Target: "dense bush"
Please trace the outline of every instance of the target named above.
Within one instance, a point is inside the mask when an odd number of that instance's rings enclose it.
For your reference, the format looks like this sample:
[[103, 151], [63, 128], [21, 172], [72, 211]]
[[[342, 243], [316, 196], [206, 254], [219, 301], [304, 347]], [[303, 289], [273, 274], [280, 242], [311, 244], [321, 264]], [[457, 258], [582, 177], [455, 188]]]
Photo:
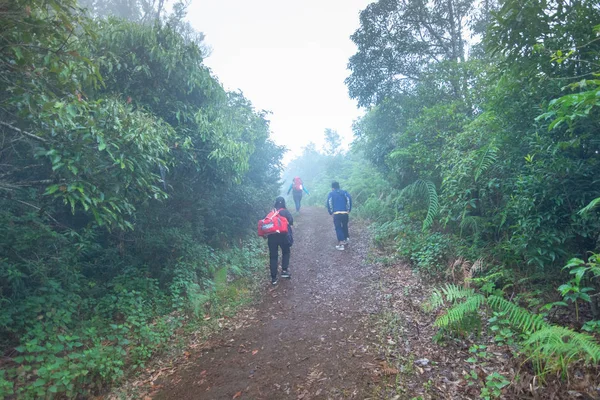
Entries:
[[123, 377], [130, 370], [140, 368], [187, 324], [192, 324], [242, 301], [250, 275], [264, 260], [262, 247], [245, 239], [264, 209], [269, 207], [278, 190], [283, 150], [269, 139], [269, 123], [264, 112], [258, 112], [241, 93], [225, 91], [203, 63], [203, 46], [184, 23], [181, 4], [170, 17], [143, 24], [110, 18], [93, 20], [71, 0], [17, 0], [0, 6], [0, 63], [9, 67], [0, 69], [0, 334], [0, 350], [7, 356], [0, 361], [0, 397], [39, 398], [54, 392], [68, 397], [89, 396]]

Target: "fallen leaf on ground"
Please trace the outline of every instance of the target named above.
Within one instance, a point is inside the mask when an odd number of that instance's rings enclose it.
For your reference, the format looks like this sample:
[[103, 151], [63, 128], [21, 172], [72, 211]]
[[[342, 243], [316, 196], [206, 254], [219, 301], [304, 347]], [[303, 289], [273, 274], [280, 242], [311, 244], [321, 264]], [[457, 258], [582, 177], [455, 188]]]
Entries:
[[256, 355], [257, 354], [259, 350], [253, 350], [252, 353], [252, 355]]
[[393, 367], [389, 366], [389, 364], [385, 361], [381, 363], [383, 375], [395, 375], [399, 373], [399, 370]]
[[241, 396], [242, 395], [242, 391], [240, 391], [236, 393], [233, 397], [233, 399], [235, 399]]

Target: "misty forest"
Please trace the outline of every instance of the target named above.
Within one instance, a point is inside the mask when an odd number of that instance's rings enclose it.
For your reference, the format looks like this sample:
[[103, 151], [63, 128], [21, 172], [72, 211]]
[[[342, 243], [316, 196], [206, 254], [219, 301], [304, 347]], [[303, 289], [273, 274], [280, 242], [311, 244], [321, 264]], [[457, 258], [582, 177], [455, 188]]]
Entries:
[[[324, 146], [311, 143], [284, 165], [285, 148], [271, 139], [270, 112], [256, 109], [242, 91], [228, 91], [204, 62], [212, 50], [186, 19], [189, 2], [154, 0], [0, 0], [0, 399], [126, 398], [405, 399], [600, 398], [600, 87], [600, 2], [593, 0], [376, 0], [356, 15], [358, 28], [349, 39], [357, 46], [344, 77], [347, 91], [365, 113], [353, 123], [353, 142], [347, 148], [336, 129], [323, 129]], [[360, 303], [354, 295], [336, 291], [345, 278], [363, 282], [356, 294], [371, 299], [375, 311], [366, 313], [350, 339], [341, 319], [327, 328], [332, 338], [365, 351], [331, 365], [317, 358], [323, 350], [300, 354], [297, 363], [233, 339], [259, 340], [234, 324], [254, 306], [261, 324], [283, 317], [269, 306], [318, 307], [313, 298]], [[293, 200], [285, 193], [296, 175], [309, 191], [296, 220], [291, 262], [294, 278], [273, 289], [268, 281], [268, 249], [255, 227], [282, 194], [293, 212]], [[222, 388], [211, 374], [221, 355], [197, 361], [207, 343], [232, 343], [234, 356], [262, 360], [258, 370], [271, 362], [290, 367], [289, 384], [262, 376], [238, 388]], [[334, 180], [354, 199], [350, 225], [353, 241], [344, 252], [335, 252], [333, 225], [324, 205]], [[188, 373], [204, 392], [177, 396], [164, 389], [186, 386], [186, 377], [176, 368], [181, 362], [195, 363]], [[321, 264], [338, 270], [321, 292], [308, 280]], [[290, 354], [301, 353], [305, 334], [283, 342]], [[345, 373], [361, 374], [351, 391]], [[351, 275], [369, 270], [368, 280]], [[308, 228], [332, 240], [326, 244]]]

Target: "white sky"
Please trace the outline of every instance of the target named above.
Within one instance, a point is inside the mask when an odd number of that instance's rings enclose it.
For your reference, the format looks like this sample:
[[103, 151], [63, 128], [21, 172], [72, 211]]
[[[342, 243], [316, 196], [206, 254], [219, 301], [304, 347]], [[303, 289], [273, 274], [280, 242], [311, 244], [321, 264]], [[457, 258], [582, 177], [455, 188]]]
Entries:
[[350, 99], [344, 81], [349, 74], [347, 68], [348, 58], [357, 51], [349, 37], [359, 26], [359, 13], [373, 0], [305, 0], [301, 1], [277, 0], [193, 0], [189, 7], [188, 18], [195, 29], [206, 34], [205, 43], [212, 48], [212, 52], [205, 62], [228, 91], [240, 89], [256, 108], [270, 111], [272, 137], [276, 143], [287, 146], [290, 150], [285, 159], [286, 162], [301, 152], [302, 147], [312, 141], [320, 147], [323, 143], [323, 135], [326, 128], [336, 129], [346, 145], [352, 140], [352, 123], [362, 112], [357, 109], [356, 102]]

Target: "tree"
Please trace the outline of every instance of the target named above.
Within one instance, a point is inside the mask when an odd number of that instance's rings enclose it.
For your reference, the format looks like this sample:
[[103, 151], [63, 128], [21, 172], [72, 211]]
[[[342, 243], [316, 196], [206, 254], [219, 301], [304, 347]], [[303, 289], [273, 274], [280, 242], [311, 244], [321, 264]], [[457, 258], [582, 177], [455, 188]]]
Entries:
[[450, 98], [459, 99], [466, 95], [467, 84], [459, 66], [467, 60], [469, 46], [468, 42], [472, 27], [481, 16], [476, 10], [474, 0], [440, 0], [432, 1], [381, 0], [366, 7], [360, 16], [361, 27], [350, 37], [358, 47], [357, 53], [350, 58], [348, 66], [352, 73], [346, 80], [351, 97], [357, 99], [361, 107], [381, 103], [384, 98], [396, 93], [413, 93], [417, 84], [427, 79], [437, 81], [439, 85], [447, 86], [441, 91]]
[[[151, 23], [157, 20], [167, 19], [170, 16], [166, 9], [170, 2], [166, 0], [79, 0], [79, 4], [86, 9], [94, 16], [103, 17], [107, 17], [111, 16], [126, 19], [134, 22]], [[178, 0], [172, 5], [173, 11], [172, 15], [177, 14], [184, 10], [190, 2], [187, 0]]]
[[[203, 64], [204, 49], [173, 20], [143, 24], [112, 18], [93, 21], [71, 0], [18, 0], [0, 5], [0, 63], [7, 68], [0, 69], [0, 347], [2, 353], [22, 354], [4, 363], [9, 366], [0, 373], [0, 397], [41, 398], [52, 392], [64, 397], [91, 397], [91, 389], [120, 379], [126, 366], [141, 366], [188, 317], [197, 313], [210, 296], [215, 269], [229, 266], [222, 249], [242, 246], [242, 240], [277, 194], [283, 149], [269, 139], [268, 113], [256, 110], [240, 92], [226, 92]], [[234, 253], [236, 274], [241, 274], [259, 258], [253, 249]], [[63, 368], [66, 357], [70, 360], [68, 371]], [[30, 343], [44, 344], [33, 349]]]
[[327, 128], [324, 133], [325, 139], [325, 144], [324, 151], [326, 155], [330, 156], [334, 156], [339, 154], [341, 145], [341, 139], [337, 131]]

